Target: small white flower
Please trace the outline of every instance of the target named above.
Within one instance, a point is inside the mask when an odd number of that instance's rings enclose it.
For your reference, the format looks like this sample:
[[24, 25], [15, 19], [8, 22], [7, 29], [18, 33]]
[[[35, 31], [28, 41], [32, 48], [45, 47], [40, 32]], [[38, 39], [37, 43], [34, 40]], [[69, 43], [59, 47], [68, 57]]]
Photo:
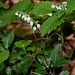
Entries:
[[36, 31], [36, 27], [33, 27], [33, 31]]
[[64, 1], [62, 4], [64, 4], [66, 7], [67, 4], [68, 3]]
[[61, 6], [59, 6], [59, 10], [62, 10]]
[[18, 12], [16, 12], [15, 15], [18, 15]]
[[66, 6], [65, 9], [66, 10], [67, 10]]
[[25, 22], [27, 19], [28, 18], [24, 18]]
[[23, 15], [22, 18], [23, 19], [27, 16], [25, 15]]
[[40, 24], [37, 24], [37, 28], [40, 28]]
[[56, 5], [56, 9], [59, 9], [58, 5], [57, 7]]
[[27, 20], [30, 21], [30, 17], [28, 17]]
[[30, 26], [32, 27], [33, 26], [33, 22], [30, 22]]
[[20, 17], [21, 17], [21, 14], [17, 15]]

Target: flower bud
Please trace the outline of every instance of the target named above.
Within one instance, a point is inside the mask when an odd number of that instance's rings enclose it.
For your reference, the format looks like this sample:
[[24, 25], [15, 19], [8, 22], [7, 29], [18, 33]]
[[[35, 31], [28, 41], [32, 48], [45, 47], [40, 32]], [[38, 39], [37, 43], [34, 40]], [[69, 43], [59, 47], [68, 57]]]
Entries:
[[36, 27], [33, 27], [33, 31], [36, 31]]
[[32, 27], [33, 26], [33, 22], [30, 22], [30, 26]]
[[54, 9], [55, 7], [55, 5], [51, 5], [51, 8]]
[[40, 28], [40, 24], [37, 24], [37, 28]]

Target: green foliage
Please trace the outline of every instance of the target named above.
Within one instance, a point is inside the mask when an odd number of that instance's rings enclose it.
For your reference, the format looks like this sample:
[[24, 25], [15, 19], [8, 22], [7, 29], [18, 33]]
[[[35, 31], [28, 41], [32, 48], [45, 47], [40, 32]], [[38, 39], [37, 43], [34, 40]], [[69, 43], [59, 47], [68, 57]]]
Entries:
[[0, 71], [2, 71], [3, 70], [5, 66], [3, 62], [1, 65], [0, 63]]
[[60, 44], [58, 44], [52, 51], [50, 57], [51, 65], [54, 67], [59, 67], [65, 64], [67, 64], [71, 63], [71, 62], [65, 59], [62, 59], [62, 52]]
[[13, 6], [11, 9], [11, 11], [19, 11], [28, 10], [28, 6], [29, 7], [31, 3], [30, 0], [25, 0], [21, 1], [14, 5]]
[[18, 54], [12, 54], [9, 58], [9, 62], [10, 64], [14, 64], [19, 60], [21, 60], [21, 56]]
[[43, 23], [42, 28], [41, 26], [41, 30], [40, 33], [41, 31], [41, 36], [44, 36], [47, 32], [49, 34], [52, 30], [56, 29], [56, 27], [60, 25], [60, 24], [64, 22], [64, 17], [63, 17], [59, 19], [57, 15], [55, 15], [49, 18], [44, 22]]
[[0, 4], [0, 8], [8, 9], [10, 7], [8, 6], [7, 8], [6, 4]]
[[32, 12], [39, 15], [43, 15], [51, 13], [53, 10], [54, 9], [51, 9], [52, 2], [48, 1], [43, 1], [37, 4], [35, 4], [35, 6], [33, 8]]
[[[4, 71], [9, 75], [9, 74], [14, 75], [12, 74], [19, 75], [21, 74], [26, 75], [45, 75], [52, 74], [52, 75], [54, 74], [50, 72], [54, 70], [52, 69], [60, 67], [63, 65], [72, 63], [70, 61], [66, 59], [62, 59], [62, 49], [60, 45], [59, 43], [54, 49], [53, 46], [53, 42], [51, 40], [57, 39], [55, 37], [51, 37], [53, 38], [49, 40], [51, 41], [45, 41], [45, 43], [44, 45], [42, 44], [44, 40], [41, 37], [41, 43], [36, 43], [31, 40], [26, 41], [25, 38], [23, 41], [23, 38], [20, 38], [16, 36], [14, 40], [14, 32], [11, 30], [6, 31], [8, 32], [2, 32], [2, 29], [0, 29], [2, 33], [1, 32], [0, 39], [0, 73], [2, 73], [3, 71], [3, 75], [5, 75], [4, 73]], [[5, 4], [1, 4], [0, 7], [0, 28], [1, 28], [7, 25], [9, 21], [17, 19], [22, 19], [16, 17], [15, 14], [16, 11], [22, 11], [28, 14], [29, 13], [31, 12], [36, 14], [38, 15], [33, 17], [35, 23], [37, 19], [40, 25], [41, 23], [42, 25], [40, 31], [41, 35], [43, 36], [50, 33], [53, 34], [50, 32], [54, 30], [63, 23], [66, 22], [70, 22], [75, 20], [74, 16], [75, 16], [74, 12], [75, 8], [74, 0], [67, 0], [67, 10], [59, 10], [55, 8], [53, 10], [50, 5], [55, 4], [49, 1], [43, 1], [37, 4], [32, 4], [30, 0], [24, 0], [17, 3], [18, 4], [13, 5], [10, 12], [6, 13], [8, 8]], [[64, 71], [59, 74], [60, 75], [69, 75], [69, 73], [68, 71]], [[72, 16], [67, 20], [65, 20], [68, 15], [71, 14], [72, 12]], [[48, 16], [49, 13], [52, 13], [52, 16]], [[40, 17], [39, 15], [43, 15], [45, 17]], [[69, 57], [71, 54], [68, 55], [68, 56]], [[61, 42], [61, 39], [60, 41], [57, 42]], [[10, 55], [9, 53], [10, 50]], [[33, 26], [35, 26], [34, 24]], [[5, 69], [6, 67], [6, 71]], [[61, 34], [61, 31], [60, 32]], [[9, 51], [6, 51], [7, 50]], [[10, 60], [7, 60], [8, 59]], [[8, 61], [5, 61], [6, 60]]]
[[31, 2], [29, 1], [31, 0], [26, 1], [28, 0], [23, 0], [25, 1], [21, 1], [14, 5], [13, 6], [11, 9], [11, 11], [7, 13], [3, 16], [0, 18], [0, 21], [2, 21], [0, 24], [0, 28], [3, 28], [1, 27], [6, 26], [6, 24], [10, 21], [15, 17], [15, 12], [17, 11], [21, 11], [19, 10], [24, 11], [28, 10], [29, 7]]
[[5, 49], [2, 43], [0, 43], [0, 51], [5, 51]]
[[27, 72], [29, 67], [30, 67], [32, 63], [31, 59], [32, 61], [32, 57], [28, 56], [24, 56], [21, 61], [21, 62], [18, 63], [13, 66], [12, 69], [16, 71], [17, 73], [17, 75], [21, 73], [21, 72], [25, 75], [26, 75]]
[[12, 43], [14, 39], [14, 34], [12, 30], [11, 30], [7, 31], [7, 32], [3, 34], [3, 38], [2, 39], [4, 43], [5, 48], [6, 48], [7, 50], [8, 46], [9, 48]]
[[67, 9], [68, 7], [67, 12], [73, 12], [71, 11], [75, 10], [75, 0], [67, 0]]
[[15, 45], [20, 48], [25, 48], [29, 45], [30, 45], [31, 42], [32, 44], [32, 40], [29, 40], [23, 43], [19, 42], [15, 42]]
[[2, 21], [0, 24], [0, 28], [3, 28], [1, 27], [6, 26], [7, 23], [12, 20], [15, 16], [15, 11], [10, 11], [12, 12], [7, 13], [3, 16], [1, 17], [0, 21]]
[[67, 71], [64, 71], [59, 74], [60, 75], [69, 75], [71, 74]]
[[71, 64], [71, 62], [69, 60], [63, 59], [62, 58], [57, 60], [56, 61], [55, 67], [59, 67], [65, 64]]
[[4, 52], [0, 52], [0, 64], [6, 60], [8, 59], [9, 55], [9, 51], [2, 51]]

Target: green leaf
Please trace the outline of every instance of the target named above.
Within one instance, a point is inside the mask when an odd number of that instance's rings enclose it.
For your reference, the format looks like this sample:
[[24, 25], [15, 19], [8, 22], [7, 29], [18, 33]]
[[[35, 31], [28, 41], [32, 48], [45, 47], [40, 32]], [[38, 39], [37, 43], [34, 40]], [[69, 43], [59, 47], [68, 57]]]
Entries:
[[31, 61], [26, 64], [22, 66], [22, 71], [24, 75], [26, 75], [27, 72], [32, 63]]
[[44, 70], [40, 69], [36, 69], [35, 71], [36, 75], [48, 75], [48, 73]]
[[4, 32], [3, 39], [1, 40], [3, 40], [5, 47], [6, 48], [10, 47], [10, 46], [12, 43], [14, 39], [14, 34], [12, 30], [8, 30], [5, 34]]
[[7, 13], [3, 16], [2, 16], [0, 20], [1, 20], [0, 27], [1, 28], [4, 26], [15, 17], [15, 11], [10, 11], [12, 12]]
[[31, 51], [33, 52], [37, 49], [36, 48], [34, 45], [33, 47], [29, 47], [25, 50], [27, 51]]
[[32, 12], [39, 15], [43, 15], [51, 13], [53, 9], [51, 9], [52, 2], [48, 1], [43, 1], [37, 4], [35, 4], [35, 6], [33, 8]]
[[0, 64], [6, 60], [7, 58], [8, 60], [9, 55], [9, 51], [2, 51], [4, 52], [0, 52]]
[[2, 71], [3, 70], [5, 66], [3, 62], [1, 65], [0, 63], [0, 71]]
[[66, 64], [70, 64], [72, 63], [68, 60], [64, 59], [58, 59], [55, 64], [55, 67], [59, 67]]
[[69, 12], [73, 12], [71, 11], [75, 10], [75, 0], [67, 0], [67, 11], [66, 9], [67, 13]]
[[20, 48], [25, 48], [29, 45], [30, 45], [31, 42], [32, 44], [32, 40], [29, 40], [23, 43], [21, 42], [15, 42], [15, 45]]
[[28, 10], [29, 5], [30, 7], [31, 1], [29, 0], [23, 0], [25, 1], [20, 1], [14, 5], [13, 6], [11, 9], [11, 11], [17, 11]]
[[9, 63], [12, 64], [10, 63], [14, 64], [16, 61], [21, 60], [21, 56], [18, 54], [12, 54], [9, 58]]
[[2, 43], [0, 43], [0, 51], [5, 51], [5, 49]]
[[28, 56], [24, 56], [22, 59], [22, 60], [24, 63], [25, 64], [26, 64], [33, 59], [31, 58], [33, 57]]
[[64, 10], [62, 10], [58, 12], [58, 18], [59, 18], [64, 14]]
[[58, 63], [57, 60], [62, 58], [62, 54], [61, 45], [59, 43], [52, 51], [50, 56], [50, 60], [52, 65], [55, 66], [56, 63]]
[[17, 75], [19, 75], [22, 71], [24, 75], [26, 75], [27, 72], [32, 63], [32, 57], [28, 56], [24, 56], [22, 59], [22, 61], [14, 65], [14, 66], [11, 68], [17, 72]]
[[47, 32], [49, 34], [52, 30], [56, 29], [56, 27], [60, 25], [60, 24], [64, 22], [64, 17], [62, 17], [59, 19], [58, 20], [58, 16], [55, 15], [51, 17], [46, 20], [43, 24], [41, 28], [41, 32], [40, 30], [41, 34], [41, 36], [44, 36]]
[[8, 9], [10, 7], [8, 6], [7, 8], [6, 4], [0, 4], [0, 8]]
[[60, 75], [69, 75], [71, 74], [67, 71], [64, 71], [59, 74]]
[[31, 66], [38, 68], [39, 69], [45, 69], [46, 68], [44, 64], [44, 66], [38, 62], [34, 62], [36, 63]]
[[32, 65], [32, 57], [28, 56], [24, 56], [22, 59], [23, 64], [22, 69], [23, 74], [26, 75], [27, 72], [29, 67]]
[[13, 65], [12, 69], [16, 71], [17, 75], [19, 75], [22, 71], [22, 67], [23, 63], [21, 62], [18, 63], [14, 65]]

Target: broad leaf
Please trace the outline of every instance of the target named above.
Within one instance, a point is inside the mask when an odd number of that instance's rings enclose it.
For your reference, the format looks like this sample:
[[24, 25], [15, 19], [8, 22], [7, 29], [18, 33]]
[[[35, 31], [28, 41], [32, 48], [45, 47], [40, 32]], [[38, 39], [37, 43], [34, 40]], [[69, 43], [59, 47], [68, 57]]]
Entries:
[[3, 39], [2, 39], [4, 43], [5, 47], [6, 48], [10, 47], [10, 46], [12, 43], [14, 39], [14, 34], [12, 30], [8, 30], [7, 32], [3, 34]]
[[44, 70], [40, 69], [36, 69], [35, 71], [36, 75], [48, 75], [48, 73]]
[[21, 42], [15, 42], [15, 45], [20, 48], [25, 48], [29, 45], [30, 45], [31, 42], [32, 44], [32, 40], [29, 40], [23, 43]]
[[26, 64], [33, 59], [31, 58], [33, 57], [28, 56], [24, 56], [22, 59], [22, 60], [24, 63], [25, 64]]
[[58, 44], [52, 51], [50, 56], [50, 60], [52, 65], [53, 65], [54, 67], [57, 62], [57, 60], [62, 58], [62, 52], [60, 44]]
[[22, 68], [23, 75], [28, 75], [26, 74], [28, 70], [32, 63], [32, 61], [28, 62], [28, 63], [23, 65]]
[[7, 58], [8, 60], [9, 55], [9, 51], [2, 51], [4, 52], [0, 52], [0, 64], [6, 60]]
[[28, 56], [26, 56], [22, 58], [22, 61], [16, 64], [11, 68], [16, 71], [18, 75], [22, 72], [24, 75], [26, 75], [27, 72], [32, 63], [32, 57]]
[[22, 67], [23, 63], [21, 62], [18, 63], [12, 66], [12, 69], [16, 71], [17, 75], [19, 75], [22, 71]]
[[56, 27], [60, 25], [60, 24], [64, 22], [64, 17], [62, 17], [59, 19], [58, 20], [58, 16], [55, 15], [51, 17], [46, 20], [43, 24], [41, 28], [41, 32], [40, 30], [42, 36], [43, 36], [48, 33], [49, 34], [52, 30], [56, 29]]
[[60, 75], [69, 75], [71, 74], [67, 71], [64, 71], [59, 74]]
[[75, 10], [75, 0], [67, 0], [67, 12], [73, 12], [71, 11]]
[[12, 54], [9, 58], [9, 63], [12, 64], [10, 63], [14, 64], [16, 61], [21, 60], [21, 56], [18, 54]]
[[0, 20], [1, 20], [0, 27], [1, 28], [4, 26], [15, 17], [15, 11], [10, 11], [12, 12], [7, 13], [3, 16], [2, 16]]
[[34, 14], [42, 15], [51, 13], [53, 9], [51, 9], [52, 2], [48, 1], [44, 1], [42, 2], [41, 2], [37, 4], [35, 4], [35, 6], [33, 8], [32, 12], [36, 13]]
[[13, 6], [11, 9], [11, 11], [17, 11], [28, 10], [29, 5], [30, 7], [31, 1], [29, 0], [23, 0], [25, 1], [20, 1], [14, 5]]
[[68, 60], [64, 59], [58, 59], [56, 62], [54, 67], [59, 67], [66, 64], [70, 64], [72, 63]]
[[29, 46], [26, 50], [26, 51], [30, 51], [34, 52], [36, 49], [36, 47], [34, 46], [30, 47]]

